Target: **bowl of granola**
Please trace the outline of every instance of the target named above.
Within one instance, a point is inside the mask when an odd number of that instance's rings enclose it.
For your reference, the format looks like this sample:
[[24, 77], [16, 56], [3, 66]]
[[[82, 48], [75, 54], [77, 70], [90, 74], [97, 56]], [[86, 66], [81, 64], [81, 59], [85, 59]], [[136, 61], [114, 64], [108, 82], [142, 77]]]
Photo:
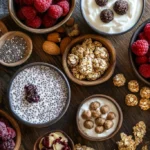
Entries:
[[88, 34], [88, 35], [81, 36], [73, 40], [67, 47], [63, 55], [63, 67], [69, 79], [78, 84], [84, 86], [92, 86], [104, 83], [105, 82], [110, 79], [114, 71], [116, 63], [116, 52], [111, 42], [107, 39], [103, 37], [96, 35], [92, 34]]

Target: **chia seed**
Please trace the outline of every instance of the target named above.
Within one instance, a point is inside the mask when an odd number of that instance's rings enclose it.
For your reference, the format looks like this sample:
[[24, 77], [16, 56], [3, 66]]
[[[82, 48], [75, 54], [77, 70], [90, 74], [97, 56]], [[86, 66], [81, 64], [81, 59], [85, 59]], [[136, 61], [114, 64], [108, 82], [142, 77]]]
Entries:
[[11, 39], [7, 39], [0, 49], [0, 60], [1, 60], [6, 63], [14, 63], [20, 60], [24, 57], [26, 49], [27, 49], [27, 43], [24, 38], [17, 36], [12, 37]]

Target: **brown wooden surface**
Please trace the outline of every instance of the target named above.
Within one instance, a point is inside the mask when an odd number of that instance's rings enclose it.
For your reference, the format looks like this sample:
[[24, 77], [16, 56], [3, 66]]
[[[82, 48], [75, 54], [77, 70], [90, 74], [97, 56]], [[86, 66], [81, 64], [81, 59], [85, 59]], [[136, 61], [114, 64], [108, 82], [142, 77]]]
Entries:
[[[104, 84], [92, 87], [82, 87], [73, 83], [70, 81], [72, 92], [72, 96], [70, 106], [67, 112], [61, 120], [55, 124], [46, 128], [38, 129], [25, 126], [23, 124], [19, 123], [21, 129], [22, 135], [22, 150], [32, 150], [34, 143], [39, 136], [50, 130], [55, 129], [60, 129], [66, 132], [74, 141], [76, 143], [86, 144], [87, 145], [93, 147], [97, 150], [112, 150], [117, 149], [116, 141], [120, 140], [120, 132], [124, 132], [128, 134], [132, 134], [132, 128], [137, 122], [141, 120], [145, 121], [147, 128], [147, 133], [145, 137], [145, 141], [150, 140], [150, 111], [142, 111], [138, 106], [133, 108], [125, 106], [124, 99], [125, 95], [129, 93], [126, 86], [119, 88], [114, 87], [112, 82], [112, 78]], [[93, 94], [105, 94], [113, 97], [118, 102], [122, 109], [124, 115], [124, 119], [122, 127], [119, 133], [113, 138], [107, 141], [103, 142], [91, 142], [84, 139], [80, 136], [77, 130], [76, 123], [76, 115], [77, 109], [79, 105], [84, 99]], [[150, 14], [150, 0], [147, 0], [145, 10], [143, 16], [140, 21], [138, 25], [131, 31], [123, 35], [117, 36], [108, 37], [112, 42], [117, 52], [117, 65], [114, 73], [123, 73], [126, 77], [128, 81], [131, 79], [137, 79], [133, 71], [129, 62], [128, 53], [128, 47], [130, 39], [133, 33], [138, 26], [140, 24], [144, 21], [149, 18]], [[32, 34], [28, 33], [32, 39], [34, 44], [33, 53], [31, 57], [26, 64], [22, 65], [23, 66], [29, 63], [40, 61], [41, 62], [45, 62], [50, 63], [56, 66], [62, 70], [61, 56], [50, 56], [46, 54], [42, 51], [42, 44], [46, 38], [46, 35], [40, 35]], [[13, 75], [21, 67], [12, 68], [8, 68], [0, 65], [0, 106], [4, 109], [9, 112], [7, 94], [7, 89], [9, 82]], [[80, 9], [80, 0], [78, 0], [75, 11], [74, 16], [79, 24], [81, 29], [83, 33], [95, 33], [88, 26], [85, 22], [81, 14]], [[3, 19], [4, 23], [5, 23], [9, 30], [13, 31], [14, 30], [18, 30], [23, 31], [8, 17]], [[145, 85], [140, 81], [140, 87]], [[140, 150], [140, 146], [138, 149]]]

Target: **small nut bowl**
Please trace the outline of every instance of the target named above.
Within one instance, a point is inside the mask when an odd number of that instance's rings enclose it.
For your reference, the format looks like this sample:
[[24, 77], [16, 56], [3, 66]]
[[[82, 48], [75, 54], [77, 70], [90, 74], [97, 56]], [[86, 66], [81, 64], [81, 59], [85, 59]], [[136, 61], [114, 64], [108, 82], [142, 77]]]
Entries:
[[138, 35], [142, 32], [144, 28], [147, 23], [150, 23], [150, 19], [147, 20], [140, 25], [133, 35], [130, 42], [129, 47], [129, 51], [128, 51], [130, 62], [134, 72], [140, 80], [144, 82], [146, 84], [150, 86], [150, 79], [145, 79], [145, 78], [141, 76], [137, 69], [137, 66], [135, 62], [135, 56], [132, 52], [132, 49], [131, 48], [133, 43], [138, 39]]
[[[91, 34], [87, 34], [89, 35], [84, 35], [77, 38], [71, 41], [71, 42], [67, 47], [63, 55], [63, 67], [65, 72], [69, 78], [71, 80], [77, 84], [84, 86], [92, 86], [104, 83], [105, 82], [110, 79], [110, 78], [114, 72], [114, 71], [116, 64], [116, 52], [111, 42], [107, 39], [103, 37], [97, 35]], [[90, 39], [96, 40], [100, 42], [105, 46], [103, 47], [106, 47], [110, 55], [110, 63], [108, 68], [104, 74], [103, 76], [98, 79], [94, 81], [79, 80], [74, 77], [70, 71], [67, 63], [67, 57], [72, 47], [83, 42], [85, 39], [89, 39], [87, 38], [92, 38]]]
[[18, 66], [26, 62], [31, 55], [33, 47], [31, 38], [29, 36], [22, 32], [16, 31], [11, 31], [13, 32], [8, 32], [1, 37], [0, 40], [0, 47], [2, 47], [2, 46], [8, 38], [9, 39], [10, 39], [15, 36], [23, 37], [27, 43], [27, 48], [25, 53], [24, 58], [23, 58], [20, 60], [16, 62], [12, 63], [5, 63], [4, 61], [0, 60], [0, 64], [1, 64], [8, 67], [13, 67]]
[[[94, 95], [93, 95], [85, 99], [80, 105], [78, 109], [76, 117], [77, 127], [79, 132], [82, 137], [90, 141], [104, 141], [109, 139], [113, 137], [117, 134], [121, 127], [123, 122], [123, 114], [121, 109], [117, 102], [112, 98], [106, 95], [98, 94]], [[84, 132], [81, 128], [81, 123], [79, 117], [81, 114], [80, 109], [81, 111], [82, 107], [85, 103], [88, 104], [89, 104], [91, 100], [92, 100], [92, 102], [98, 100], [96, 100], [97, 98], [101, 98], [102, 99], [101, 101], [102, 103], [100, 104], [107, 105], [109, 103], [110, 106], [114, 105], [114, 106], [116, 109], [116, 111], [118, 115], [118, 121], [116, 123], [116, 127], [113, 132], [112, 130], [111, 133], [106, 136], [100, 136], [101, 134], [96, 137], [92, 136], [90, 136]], [[91, 128], [89, 133], [91, 134], [93, 133], [92, 129]], [[107, 134], [111, 129], [110, 129], [105, 133]], [[106, 101], [106, 103], [103, 102], [104, 98]], [[88, 106], [85, 106], [85, 110], [87, 107]], [[94, 99], [93, 101], [92, 99]], [[102, 134], [104, 134], [103, 132]]]
[[16, 133], [16, 137], [15, 142], [16, 146], [15, 146], [14, 150], [19, 150], [21, 143], [21, 132], [19, 126], [15, 120], [8, 114], [4, 111], [2, 110], [0, 110], [0, 116], [1, 116], [7, 119], [11, 124], [14, 129], [15, 129]]
[[51, 32], [62, 26], [62, 25], [66, 23], [71, 16], [74, 10], [76, 4], [76, 0], [69, 0], [71, 1], [71, 5], [70, 10], [67, 16], [64, 16], [66, 17], [62, 19], [64, 20], [62, 20], [55, 25], [51, 27], [47, 28], [35, 29], [27, 26], [19, 20], [17, 16], [16, 15], [15, 9], [14, 0], [9, 0], [8, 3], [8, 7], [10, 15], [17, 25], [26, 30], [33, 33], [42, 34], [46, 33]]
[[53, 130], [49, 132], [38, 138], [35, 143], [34, 146], [33, 150], [39, 150], [38, 146], [40, 141], [42, 137], [49, 135], [50, 133], [57, 132], [61, 132], [63, 135], [64, 133], [64, 135], [68, 140], [68, 142], [71, 148], [71, 150], [74, 150], [74, 143], [70, 137], [63, 131], [59, 130]]

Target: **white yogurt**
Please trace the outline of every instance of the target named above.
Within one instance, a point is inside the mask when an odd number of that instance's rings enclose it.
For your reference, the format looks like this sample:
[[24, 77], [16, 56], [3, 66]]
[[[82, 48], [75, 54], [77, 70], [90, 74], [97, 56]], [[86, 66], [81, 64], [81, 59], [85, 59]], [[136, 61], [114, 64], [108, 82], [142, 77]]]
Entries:
[[[127, 13], [128, 14], [122, 15], [118, 15], [113, 9], [114, 3], [117, 1], [115, 0], [109, 0], [106, 6], [102, 7], [98, 6], [95, 1], [96, 0], [82, 0], [82, 8], [83, 14], [87, 22], [96, 29], [105, 33], [110, 33], [112, 34], [124, 32], [126, 31], [135, 25], [138, 20], [139, 19], [142, 12], [143, 7], [144, 3], [143, 0], [125, 0], [127, 1], [129, 5], [129, 9]], [[109, 9], [113, 10], [114, 13], [114, 18], [111, 22], [107, 23], [102, 22], [100, 18], [100, 14], [103, 9]]]
[[[110, 135], [116, 130], [119, 120], [119, 114], [117, 109], [115, 105], [109, 100], [105, 98], [92, 98], [92, 99], [83, 104], [79, 112], [78, 120], [79, 124], [78, 128], [82, 131], [83, 135], [84, 133], [86, 137], [87, 136], [94, 138], [99, 138], [106, 137]], [[108, 105], [110, 109], [110, 112], [114, 112], [116, 115], [115, 119], [113, 121], [114, 124], [112, 128], [108, 130], [105, 130], [103, 133], [99, 134], [95, 132], [95, 128], [96, 126], [94, 123], [94, 127], [91, 129], [86, 129], [84, 126], [85, 119], [82, 118], [82, 113], [87, 110], [89, 110], [89, 107], [92, 102], [95, 102], [96, 101], [100, 102], [101, 106], [106, 105]], [[102, 114], [102, 118], [106, 118], [107, 114], [103, 115]], [[93, 119], [90, 119], [94, 121], [94, 117]]]

